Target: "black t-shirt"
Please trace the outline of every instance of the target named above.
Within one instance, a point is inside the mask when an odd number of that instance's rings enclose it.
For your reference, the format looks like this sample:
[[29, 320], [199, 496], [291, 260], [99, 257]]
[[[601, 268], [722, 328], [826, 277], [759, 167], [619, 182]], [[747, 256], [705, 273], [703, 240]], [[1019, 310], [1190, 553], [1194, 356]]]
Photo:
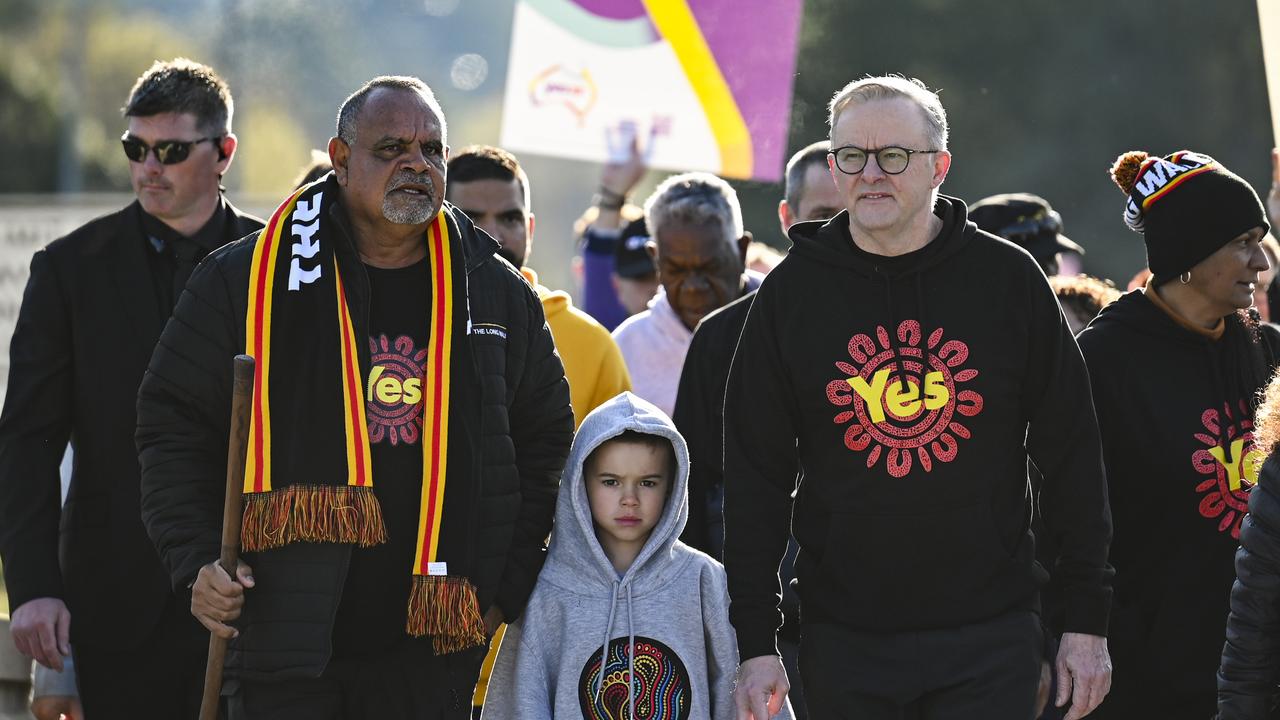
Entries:
[[366, 410], [370, 441], [375, 494], [381, 505], [389, 541], [371, 548], [354, 548], [334, 628], [334, 656], [346, 656], [379, 652], [405, 641], [405, 629], [421, 499], [423, 405], [421, 384], [426, 357], [431, 305], [431, 280], [427, 263], [420, 262], [402, 269], [382, 269], [366, 266], [371, 288], [370, 325], [371, 371], [365, 383]]

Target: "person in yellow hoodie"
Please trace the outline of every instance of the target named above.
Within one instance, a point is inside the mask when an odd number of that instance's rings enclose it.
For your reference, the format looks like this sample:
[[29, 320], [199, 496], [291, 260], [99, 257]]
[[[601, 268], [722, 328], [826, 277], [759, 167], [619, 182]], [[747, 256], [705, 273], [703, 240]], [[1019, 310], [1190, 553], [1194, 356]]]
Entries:
[[[518, 269], [535, 289], [540, 299], [568, 379], [576, 427], [591, 410], [618, 394], [631, 389], [631, 381], [621, 353], [608, 331], [592, 317], [575, 307], [569, 294], [561, 290], [551, 290], [539, 283], [536, 273], [525, 265], [532, 245], [536, 217], [530, 212], [530, 182], [514, 155], [500, 148], [474, 144], [450, 156], [447, 170], [446, 199], [464, 212], [479, 227], [499, 242], [498, 255]], [[500, 644], [503, 630], [499, 630], [491, 642], [490, 652], [483, 665], [474, 700], [476, 708], [482, 705], [496, 650]]]

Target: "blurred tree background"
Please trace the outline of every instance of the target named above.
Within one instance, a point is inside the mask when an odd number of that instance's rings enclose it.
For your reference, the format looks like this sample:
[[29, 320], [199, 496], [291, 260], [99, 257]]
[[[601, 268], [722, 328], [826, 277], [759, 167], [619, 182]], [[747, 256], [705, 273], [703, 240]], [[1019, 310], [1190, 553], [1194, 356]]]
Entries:
[[[1186, 147], [1213, 155], [1264, 192], [1269, 184], [1270, 123], [1254, 0], [1133, 0], [1122, 2], [903, 0], [877, 4], [838, 0], [805, 0], [789, 143], [792, 150], [826, 135], [825, 102], [842, 84], [868, 73], [900, 72], [940, 89], [952, 123], [953, 171], [943, 190], [971, 201], [996, 192], [1029, 191], [1044, 195], [1064, 216], [1067, 234], [1087, 248], [1086, 270], [1123, 282], [1144, 263], [1142, 244], [1120, 221], [1123, 197], [1105, 174], [1115, 155], [1132, 148], [1163, 154]], [[154, 60], [182, 55], [213, 64], [233, 86], [240, 151], [227, 179], [234, 198], [262, 213], [283, 194], [312, 149], [325, 147], [340, 100], [375, 73], [417, 74], [435, 88], [448, 115], [451, 146], [497, 141], [514, 0], [351, 0], [340, 4], [292, 0], [0, 0], [0, 145], [7, 155], [0, 165], [0, 193], [129, 192], [127, 168], [116, 141], [125, 126], [119, 111], [135, 78]], [[531, 177], [540, 234], [532, 263], [552, 286], [569, 287], [570, 226], [596, 189], [599, 168], [590, 164], [530, 156], [522, 158]], [[759, 239], [785, 247], [775, 214], [780, 185], [737, 182], [748, 226]], [[661, 179], [652, 172], [642, 191]]]
[[[941, 191], [972, 202], [994, 193], [1025, 191], [1044, 196], [1063, 215], [1066, 234], [1086, 248], [1085, 270], [1115, 280], [1123, 288], [1129, 277], [1146, 263], [1141, 237], [1126, 229], [1121, 218], [1124, 197], [1106, 173], [1118, 154], [1134, 148], [1161, 155], [1188, 148], [1214, 156], [1265, 194], [1270, 187], [1270, 150], [1273, 144], [1255, 0], [1204, 3], [1193, 0], [1147, 0], [1063, 2], [1036, 0], [1014, 3], [997, 0], [912, 0], [873, 4], [834, 0], [806, 0], [792, 119], [791, 148], [826, 136], [824, 104], [842, 84], [865, 73], [898, 72], [919, 78], [939, 91], [951, 123], [952, 171]], [[744, 194], [744, 204], [758, 207], [777, 194], [773, 188], [750, 188]], [[753, 226], [763, 227], [766, 218], [752, 216]]]

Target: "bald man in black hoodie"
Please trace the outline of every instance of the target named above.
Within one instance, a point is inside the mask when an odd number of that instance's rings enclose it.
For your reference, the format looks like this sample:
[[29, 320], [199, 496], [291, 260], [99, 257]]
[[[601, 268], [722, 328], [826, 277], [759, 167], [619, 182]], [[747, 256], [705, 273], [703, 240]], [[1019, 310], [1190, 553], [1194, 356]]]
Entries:
[[1041, 508], [1058, 554], [1053, 571], [1062, 584], [1066, 627], [1057, 661], [1060, 678], [1056, 705], [1071, 703], [1068, 720], [1085, 716], [1105, 697], [1111, 677], [1106, 642], [1111, 573], [1106, 558], [1111, 530], [1100, 441], [1084, 361], [1043, 274], [1026, 251], [975, 228], [962, 201], [937, 194], [950, 166], [945, 113], [935, 95], [917, 81], [885, 76], [852, 83], [833, 98], [830, 165], [847, 208], [828, 223], [801, 223], [791, 229], [794, 251], [764, 282], [750, 311], [730, 372], [725, 416], [725, 560], [741, 657], [738, 691], [738, 720], [765, 720], [788, 691], [776, 653], [778, 563], [785, 549], [789, 514], [800, 551], [796, 565], [802, 616], [800, 665], [809, 709], [814, 717], [1031, 718], [1045, 644], [1039, 621], [1038, 591], [1048, 575], [1035, 561], [1027, 471], [1028, 456], [1045, 474]]

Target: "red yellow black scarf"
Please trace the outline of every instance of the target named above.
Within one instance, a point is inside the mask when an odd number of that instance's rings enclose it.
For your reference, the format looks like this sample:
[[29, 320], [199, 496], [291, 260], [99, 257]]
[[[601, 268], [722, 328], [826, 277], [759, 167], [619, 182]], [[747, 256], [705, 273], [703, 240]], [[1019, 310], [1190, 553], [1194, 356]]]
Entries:
[[[386, 530], [374, 485], [361, 367], [349, 303], [332, 242], [333, 234], [327, 204], [336, 201], [334, 184], [321, 181], [300, 189], [277, 209], [258, 239], [252, 261], [246, 322], [246, 352], [257, 359], [244, 486], [245, 495], [242, 546], [245, 551], [263, 551], [297, 541], [351, 543], [364, 548], [387, 541]], [[457, 229], [443, 208], [429, 227], [426, 238], [432, 279], [431, 323], [423, 386], [422, 491], [406, 632], [414, 636], [431, 636], [437, 653], [452, 652], [484, 643], [483, 625], [474, 587], [464, 574], [450, 573], [449, 561], [457, 571], [465, 542], [445, 531], [444, 509], [467, 504], [471, 495], [463, 480], [449, 483], [448, 465], [450, 393], [456, 346], [465, 341], [465, 277]], [[453, 514], [466, 515], [471, 508], [461, 507]]]

